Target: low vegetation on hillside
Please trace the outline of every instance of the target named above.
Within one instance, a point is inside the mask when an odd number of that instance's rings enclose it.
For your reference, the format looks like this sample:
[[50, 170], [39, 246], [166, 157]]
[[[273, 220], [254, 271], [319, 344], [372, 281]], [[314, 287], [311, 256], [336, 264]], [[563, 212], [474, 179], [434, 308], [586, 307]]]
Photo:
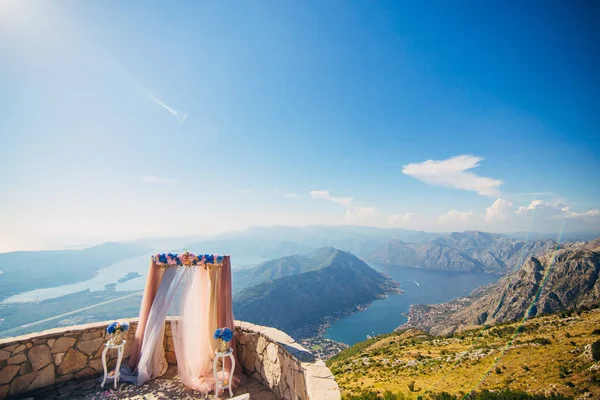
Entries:
[[341, 388], [345, 399], [447, 399], [464, 398], [465, 394], [472, 393], [471, 399], [525, 399], [600, 398], [600, 309], [572, 311], [533, 318], [525, 322], [512, 322], [436, 337], [415, 329], [394, 332], [359, 343], [340, 353], [327, 362]]

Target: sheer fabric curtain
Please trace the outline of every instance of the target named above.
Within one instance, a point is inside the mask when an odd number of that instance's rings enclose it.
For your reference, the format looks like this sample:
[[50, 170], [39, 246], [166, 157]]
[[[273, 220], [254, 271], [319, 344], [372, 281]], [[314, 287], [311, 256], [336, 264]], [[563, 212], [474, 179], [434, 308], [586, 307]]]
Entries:
[[[224, 261], [223, 265], [208, 268], [196, 267], [194, 273], [186, 283], [173, 309], [172, 330], [179, 375], [185, 385], [206, 394], [215, 389], [215, 382], [212, 370], [212, 361], [214, 360], [217, 343], [213, 336], [214, 332], [217, 328], [226, 326], [233, 330], [233, 315], [231, 311], [231, 273], [223, 275]], [[227, 358], [225, 377], [221, 375], [220, 379], [230, 379], [231, 366]], [[229, 296], [221, 291], [229, 287]], [[225, 311], [229, 303], [229, 314]], [[239, 379], [233, 381], [234, 385]]]
[[212, 342], [213, 337], [209, 327], [211, 321], [215, 316], [211, 315], [211, 309], [210, 305], [211, 291], [210, 271], [201, 266], [191, 268], [178, 298], [173, 308], [174, 317], [171, 323], [179, 376], [184, 384], [203, 393], [207, 393], [214, 390], [215, 383], [212, 371], [212, 362], [214, 355]]
[[138, 363], [147, 323], [148, 317], [164, 273], [165, 269], [157, 266], [153, 259], [151, 259], [146, 282], [139, 315], [138, 322], [128, 364], [131, 370], [136, 370]]
[[[152, 261], [140, 311], [140, 320], [136, 334], [129, 365], [121, 367], [121, 380], [141, 385], [152, 379], [165, 373], [168, 366], [165, 356], [163, 343], [166, 317], [170, 313], [173, 317], [171, 322], [178, 372], [185, 385], [205, 393], [215, 390], [215, 383], [212, 368], [217, 342], [213, 337], [215, 330], [221, 327], [229, 327], [233, 332], [235, 328], [232, 307], [231, 269], [230, 257], [225, 255], [222, 265], [199, 266], [177, 266], [159, 267]], [[240, 383], [242, 376], [240, 363], [236, 363], [236, 370], [233, 376], [229, 359], [226, 358], [225, 375], [219, 378], [231, 380], [234, 386]], [[231, 347], [236, 348], [233, 341]]]
[[138, 367], [137, 385], [141, 385], [154, 378], [160, 376], [166, 372], [168, 365], [165, 356], [164, 347], [163, 343], [164, 339], [165, 321], [174, 300], [185, 277], [192, 269], [183, 266], [166, 268], [164, 275], [149, 315], [141, 351]]

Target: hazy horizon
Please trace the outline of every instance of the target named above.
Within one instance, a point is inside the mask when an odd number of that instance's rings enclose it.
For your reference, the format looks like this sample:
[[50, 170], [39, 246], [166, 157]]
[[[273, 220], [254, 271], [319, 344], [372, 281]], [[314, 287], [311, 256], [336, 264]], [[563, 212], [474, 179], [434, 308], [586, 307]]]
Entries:
[[458, 231], [431, 231], [391, 227], [382, 227], [363, 225], [332, 225], [317, 224], [313, 225], [282, 225], [252, 226], [242, 229], [221, 232], [217, 234], [204, 234], [206, 235], [195, 234], [172, 236], [160, 236], [152, 235], [121, 238], [108, 236], [101, 238], [91, 239], [87, 242], [75, 242], [40, 248], [36, 247], [24, 248], [18, 248], [6, 250], [0, 250], [0, 254], [17, 251], [72, 250], [77, 250], [96, 246], [107, 243], [126, 243], [142, 241], [165, 240], [180, 240], [183, 242], [207, 240], [213, 239], [238, 233], [242, 233], [252, 229], [270, 228], [353, 228], [398, 229], [433, 234], [446, 235], [457, 232], [461, 233], [473, 231], [511, 236], [512, 235], [529, 237], [530, 235], [535, 238], [540, 235], [556, 241], [569, 241], [571, 237], [600, 237], [600, 230], [596, 231], [574, 231], [550, 232], [514, 231], [510, 232], [506, 231], [484, 231], [476, 229], [469, 229]]

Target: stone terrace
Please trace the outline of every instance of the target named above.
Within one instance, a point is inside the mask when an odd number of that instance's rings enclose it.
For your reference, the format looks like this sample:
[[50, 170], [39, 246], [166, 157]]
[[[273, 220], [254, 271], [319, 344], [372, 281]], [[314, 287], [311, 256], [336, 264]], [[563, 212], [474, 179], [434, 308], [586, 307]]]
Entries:
[[[112, 398], [160, 398], [166, 393], [197, 397], [177, 381], [174, 367], [170, 369], [171, 376], [139, 388], [129, 385], [121, 385], [119, 389], [124, 391], [117, 395], [109, 389], [99, 392], [93, 380], [102, 375], [101, 353], [107, 339], [105, 329], [109, 321], [51, 330], [38, 333], [0, 340], [0, 399], [15, 395], [29, 396], [34, 394], [39, 395], [69, 398], [80, 396], [92, 398]], [[244, 389], [253, 394], [253, 398], [271, 400], [268, 396], [289, 400], [340, 400], [339, 388], [328, 368], [289, 336], [277, 329], [236, 321], [236, 355], [246, 374], [252, 378], [246, 387], [238, 389], [235, 394], [241, 394]], [[169, 365], [175, 366], [176, 362], [169, 319], [166, 323], [164, 347]], [[136, 319], [130, 319], [131, 328], [128, 334], [124, 357], [126, 363], [137, 324]], [[111, 351], [109, 365], [113, 369], [116, 362], [116, 352]]]
[[[125, 383], [119, 383], [117, 389], [113, 389], [112, 382], [108, 383], [102, 389], [98, 377], [86, 378], [60, 383], [28, 393], [24, 398], [33, 399], [83, 399], [87, 400], [116, 399], [129, 399], [133, 400], [150, 399], [214, 399], [214, 394], [203, 395], [198, 392], [187, 387], [181, 383], [177, 375], [177, 366], [170, 366], [167, 372], [162, 377], [155, 379], [140, 387]], [[279, 400], [277, 396], [253, 378], [248, 378], [244, 384], [234, 390], [234, 396], [249, 393], [252, 400]], [[220, 399], [228, 399], [228, 391], [224, 395], [221, 391]]]

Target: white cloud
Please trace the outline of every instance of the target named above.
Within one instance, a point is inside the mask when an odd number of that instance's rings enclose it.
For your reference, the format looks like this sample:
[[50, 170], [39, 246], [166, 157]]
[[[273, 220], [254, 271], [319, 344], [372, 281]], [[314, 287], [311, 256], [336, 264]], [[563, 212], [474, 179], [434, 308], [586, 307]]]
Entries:
[[520, 207], [516, 212], [517, 215], [529, 217], [537, 219], [554, 219], [559, 218], [582, 219], [590, 219], [600, 217], [600, 210], [596, 209], [589, 210], [581, 213], [572, 211], [570, 206], [562, 204], [555, 204], [540, 200], [533, 200], [529, 205]]
[[447, 213], [440, 215], [438, 219], [441, 222], [446, 223], [457, 222], [464, 223], [473, 222], [476, 218], [475, 213], [471, 211], [467, 212], [462, 212], [452, 209]]
[[150, 183], [154, 183], [161, 184], [168, 183], [168, 180], [159, 177], [146, 175], [140, 175], [140, 180], [144, 182]]
[[571, 207], [565, 206], [562, 210], [567, 218], [591, 218], [600, 217], [600, 209], [593, 209], [583, 213], [572, 212], [570, 208]]
[[506, 221], [511, 218], [514, 214], [513, 207], [513, 203], [506, 199], [502, 198], [498, 198], [491, 206], [486, 209], [485, 221], [490, 222], [498, 221], [501, 222]]
[[275, 187], [274, 191], [276, 194], [284, 197], [297, 199], [302, 197], [301, 195], [294, 193], [287, 192], [283, 192], [276, 188]]
[[375, 223], [374, 219], [377, 217], [378, 213], [375, 207], [369, 206], [352, 206], [346, 209], [346, 214], [344, 218], [345, 222], [350, 223], [362, 223], [373, 224]]
[[483, 196], [499, 196], [498, 188], [503, 183], [501, 180], [485, 177], [481, 177], [471, 172], [467, 171], [478, 166], [480, 161], [484, 158], [468, 155], [460, 155], [444, 160], [429, 160], [419, 163], [414, 163], [403, 166], [402, 172], [431, 185], [454, 188], [465, 190], [474, 191]]
[[354, 198], [346, 197], [335, 197], [330, 195], [329, 191], [310, 191], [310, 196], [314, 199], [321, 199], [334, 202], [346, 208], [346, 212], [344, 217], [341, 221], [341, 223], [348, 224], [348, 223], [355, 224], [370, 225], [374, 226], [378, 224], [379, 213], [375, 207], [371, 206], [361, 206], [352, 204]]
[[321, 199], [330, 201], [334, 202], [343, 206], [349, 206], [352, 202], [353, 199], [349, 197], [334, 197], [330, 195], [329, 191], [310, 191], [310, 194], [313, 199]]
[[401, 225], [399, 226], [405, 225], [416, 222], [417, 221], [421, 218], [421, 216], [417, 214], [409, 212], [408, 212], [404, 214], [392, 214], [387, 217], [387, 220], [389, 224], [394, 225]]

